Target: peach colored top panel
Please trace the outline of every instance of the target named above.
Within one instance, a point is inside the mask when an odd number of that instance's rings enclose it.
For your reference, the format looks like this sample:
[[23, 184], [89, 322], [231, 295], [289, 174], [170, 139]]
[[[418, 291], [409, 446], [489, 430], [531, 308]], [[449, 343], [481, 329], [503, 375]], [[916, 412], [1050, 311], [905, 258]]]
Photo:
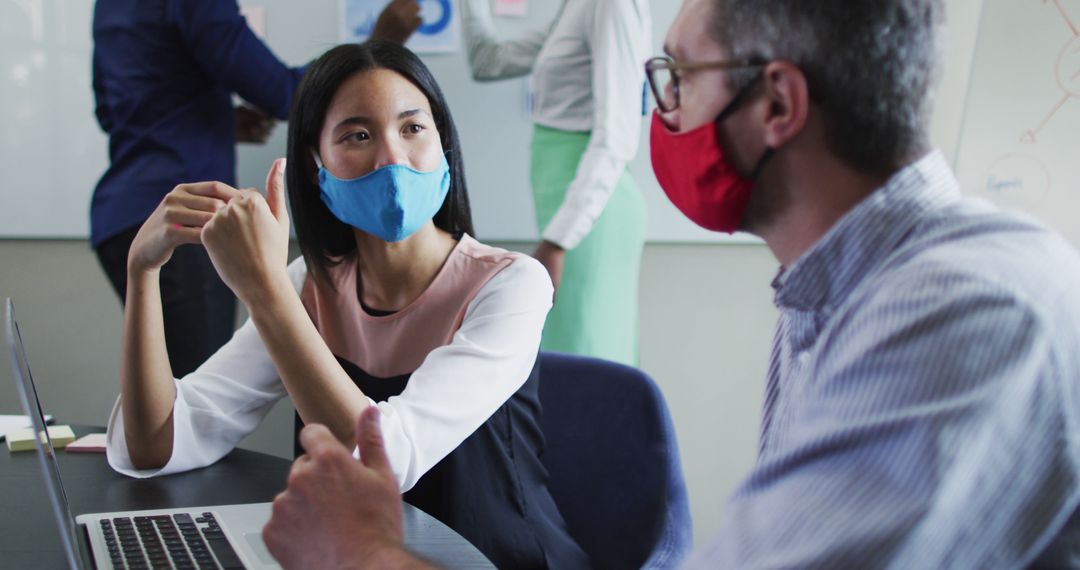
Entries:
[[450, 342], [463, 321], [467, 307], [482, 287], [495, 275], [521, 254], [485, 245], [464, 234], [429, 287], [415, 301], [389, 316], [373, 316], [363, 311], [358, 296], [356, 259], [351, 260], [329, 269], [336, 291], [318, 282], [309, 274], [301, 292], [301, 300], [324, 340], [335, 355], [351, 362], [373, 376], [386, 378], [409, 374], [416, 370], [431, 351]]

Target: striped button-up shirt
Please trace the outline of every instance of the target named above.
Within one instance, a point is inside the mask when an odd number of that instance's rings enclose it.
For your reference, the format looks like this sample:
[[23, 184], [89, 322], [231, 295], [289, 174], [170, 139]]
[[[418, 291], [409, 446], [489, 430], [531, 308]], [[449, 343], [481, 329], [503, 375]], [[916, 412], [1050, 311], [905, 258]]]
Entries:
[[850, 211], [773, 283], [780, 313], [768, 375], [758, 460], [725, 509], [724, 527], [689, 560], [689, 566], [707, 568], [969, 568], [1080, 567], [1080, 373], [1080, 259], [1068, 243], [1036, 223], [962, 195], [943, 157], [936, 151], [904, 169]]

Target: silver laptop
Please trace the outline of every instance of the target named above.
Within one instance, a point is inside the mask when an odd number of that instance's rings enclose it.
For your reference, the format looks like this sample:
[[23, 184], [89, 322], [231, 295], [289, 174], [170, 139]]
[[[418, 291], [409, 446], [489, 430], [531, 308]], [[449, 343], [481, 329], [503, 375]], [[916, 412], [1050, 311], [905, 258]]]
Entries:
[[261, 529], [270, 516], [271, 503], [87, 514], [73, 518], [62, 482], [57, 460], [45, 427], [44, 415], [30, 371], [11, 299], [7, 299], [5, 308], [7, 341], [11, 356], [13, 373], [24, 413], [32, 419], [34, 431], [45, 436], [36, 442], [36, 450], [54, 517], [58, 527], [69, 567], [73, 569], [85, 568], [78, 547], [78, 525], [85, 525], [95, 567], [99, 569], [159, 568], [192, 569], [215, 568], [280, 568], [267, 551], [261, 537]]

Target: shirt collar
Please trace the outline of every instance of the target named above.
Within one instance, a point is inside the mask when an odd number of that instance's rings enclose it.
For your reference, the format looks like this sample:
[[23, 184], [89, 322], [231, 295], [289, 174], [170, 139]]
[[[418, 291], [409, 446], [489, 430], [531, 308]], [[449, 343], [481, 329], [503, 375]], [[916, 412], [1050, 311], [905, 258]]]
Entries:
[[789, 268], [782, 268], [772, 284], [776, 292], [775, 303], [780, 309], [830, 310], [842, 301], [860, 281], [885, 259], [927, 214], [960, 200], [959, 186], [941, 152], [934, 151], [897, 172], [881, 187], [869, 195], [840, 219]]

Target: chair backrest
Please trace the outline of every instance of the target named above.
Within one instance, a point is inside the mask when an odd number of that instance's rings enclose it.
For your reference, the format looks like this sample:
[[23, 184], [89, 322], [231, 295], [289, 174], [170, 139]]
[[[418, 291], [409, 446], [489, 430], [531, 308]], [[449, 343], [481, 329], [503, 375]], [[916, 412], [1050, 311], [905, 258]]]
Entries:
[[639, 369], [599, 359], [544, 351], [540, 356], [540, 400], [543, 407], [542, 427], [546, 441], [543, 462], [550, 474], [549, 487], [570, 532], [598, 568], [668, 568], [676, 566], [691, 548], [692, 530], [685, 485], [673, 426], [663, 396], [654, 382]]

